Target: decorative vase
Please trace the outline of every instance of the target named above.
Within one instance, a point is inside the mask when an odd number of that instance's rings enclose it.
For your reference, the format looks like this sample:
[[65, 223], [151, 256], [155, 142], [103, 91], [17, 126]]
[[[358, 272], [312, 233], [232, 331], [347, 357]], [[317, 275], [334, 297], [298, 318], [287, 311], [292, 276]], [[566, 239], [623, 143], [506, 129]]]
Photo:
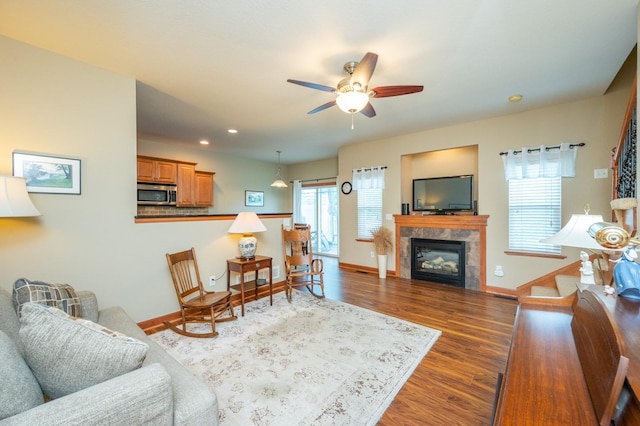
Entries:
[[379, 278], [386, 278], [387, 270], [387, 261], [388, 255], [384, 254], [378, 254], [378, 262]]

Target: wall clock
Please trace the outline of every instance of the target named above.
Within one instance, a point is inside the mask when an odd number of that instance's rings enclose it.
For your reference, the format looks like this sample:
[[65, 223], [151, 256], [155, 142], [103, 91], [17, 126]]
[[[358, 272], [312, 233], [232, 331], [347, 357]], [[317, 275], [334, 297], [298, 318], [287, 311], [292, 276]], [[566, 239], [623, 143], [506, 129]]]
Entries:
[[352, 186], [350, 182], [348, 181], [344, 181], [342, 185], [341, 188], [342, 193], [346, 195], [352, 192]]

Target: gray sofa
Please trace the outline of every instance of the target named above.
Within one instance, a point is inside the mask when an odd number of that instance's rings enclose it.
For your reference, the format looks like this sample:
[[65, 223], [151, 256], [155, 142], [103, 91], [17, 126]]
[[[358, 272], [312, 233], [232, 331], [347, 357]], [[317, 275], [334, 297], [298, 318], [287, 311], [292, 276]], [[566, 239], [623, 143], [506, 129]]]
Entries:
[[[0, 425], [133, 425], [218, 425], [218, 408], [216, 395], [205, 383], [194, 376], [146, 335], [120, 307], [113, 307], [99, 311], [96, 296], [89, 291], [78, 291], [77, 295], [80, 299], [83, 318], [147, 343], [148, 350], [142, 367], [114, 378], [42, 404], [0, 421]], [[25, 356], [19, 333], [20, 323], [13, 304], [12, 295], [0, 288], [0, 329], [8, 338], [0, 339], [0, 344], [13, 343], [21, 357]], [[0, 381], [6, 380], [0, 376]]]

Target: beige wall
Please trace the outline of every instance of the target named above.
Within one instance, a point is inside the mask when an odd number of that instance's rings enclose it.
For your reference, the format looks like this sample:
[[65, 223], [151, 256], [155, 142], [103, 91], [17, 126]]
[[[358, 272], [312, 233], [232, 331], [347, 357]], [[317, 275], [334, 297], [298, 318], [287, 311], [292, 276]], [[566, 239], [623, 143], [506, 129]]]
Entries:
[[287, 174], [288, 182], [292, 180], [312, 180], [326, 178], [333, 178], [337, 177], [338, 171], [338, 158], [333, 158], [318, 160], [299, 164], [289, 165]]
[[[562, 248], [565, 260], [505, 255], [508, 245], [507, 185], [504, 179], [502, 162], [499, 152], [514, 148], [559, 144], [563, 142], [586, 142], [586, 146], [579, 150], [576, 177], [563, 179], [563, 224], [574, 213], [582, 213], [584, 203], [590, 203], [594, 214], [610, 215], [611, 179], [593, 179], [593, 169], [608, 168], [611, 148], [616, 145], [628, 98], [633, 75], [627, 72], [609, 92], [603, 96], [522, 113], [509, 115], [367, 143], [342, 146], [339, 152], [339, 169], [340, 181], [349, 180], [352, 169], [375, 165], [387, 165], [383, 214], [400, 214], [401, 202], [408, 201], [407, 178], [403, 176], [403, 168], [412, 166], [405, 156], [413, 154], [474, 145], [478, 145], [478, 201], [480, 214], [489, 216], [487, 235], [487, 285], [511, 289], [578, 259], [579, 249]], [[356, 226], [357, 196], [353, 194], [340, 196], [341, 262], [376, 267], [376, 260], [370, 257], [371, 243], [356, 241]], [[492, 273], [496, 265], [503, 265], [504, 277], [495, 277]], [[394, 230], [394, 221], [385, 220], [384, 225]], [[395, 260], [390, 256], [389, 269], [395, 269]]]
[[[33, 202], [43, 215], [38, 218], [0, 219], [0, 266], [3, 278], [0, 287], [10, 291], [15, 280], [19, 278], [65, 283], [96, 292], [102, 307], [121, 305], [138, 321], [156, 317], [179, 310], [166, 264], [165, 253], [196, 247], [202, 276], [222, 276], [226, 268], [226, 259], [237, 255], [237, 236], [226, 233], [231, 221], [210, 221], [181, 223], [135, 224], [136, 138], [135, 81], [4, 37], [0, 37], [0, 94], [0, 118], [0, 174], [12, 175], [12, 154], [14, 150], [42, 153], [78, 158], [82, 161], [82, 195], [30, 194]], [[237, 212], [241, 203], [236, 200], [246, 189], [265, 190], [266, 208], [281, 209], [281, 204], [271, 204], [276, 197], [269, 185], [275, 176], [274, 164], [251, 164], [251, 175], [231, 173], [230, 168], [240, 165], [242, 161], [207, 159], [187, 150], [179, 150], [190, 158], [197, 159], [204, 169], [216, 172], [217, 204], [223, 213]], [[274, 255], [274, 265], [282, 267], [280, 227], [283, 219], [266, 219], [268, 231], [257, 235], [260, 252]], [[173, 149], [160, 147], [156, 152], [173, 156]], [[248, 186], [256, 182], [265, 182], [264, 187]], [[218, 284], [226, 287], [226, 276]], [[143, 142], [143, 152], [151, 145]]]
[[411, 160], [410, 174], [411, 179], [461, 175], [470, 174], [477, 175], [477, 169], [478, 149], [477, 145], [441, 150], [437, 150], [413, 154], [409, 156]]

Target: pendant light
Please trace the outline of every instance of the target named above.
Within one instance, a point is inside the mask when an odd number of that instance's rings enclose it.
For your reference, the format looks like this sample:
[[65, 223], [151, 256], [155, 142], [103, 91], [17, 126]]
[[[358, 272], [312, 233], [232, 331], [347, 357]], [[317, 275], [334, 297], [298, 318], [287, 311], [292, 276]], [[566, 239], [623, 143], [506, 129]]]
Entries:
[[278, 167], [276, 176], [276, 180], [271, 184], [272, 187], [281, 188], [285, 188], [289, 186], [283, 181], [283, 180], [280, 173], [280, 157], [281, 151], [279, 150], [275, 152], [279, 153], [278, 154]]

